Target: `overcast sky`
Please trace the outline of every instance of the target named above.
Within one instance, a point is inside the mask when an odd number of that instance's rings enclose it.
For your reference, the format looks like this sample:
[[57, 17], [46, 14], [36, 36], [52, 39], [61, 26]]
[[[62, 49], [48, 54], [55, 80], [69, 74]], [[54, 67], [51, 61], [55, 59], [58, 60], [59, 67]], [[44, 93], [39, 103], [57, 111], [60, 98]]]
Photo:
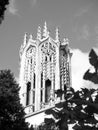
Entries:
[[5, 18], [1, 25], [0, 26], [0, 69], [3, 69], [8, 68], [12, 70], [12, 72], [14, 72], [16, 77], [18, 77], [19, 73], [19, 51], [20, 47], [23, 42], [24, 33], [26, 32], [34, 34], [33, 35], [35, 39], [38, 25], [44, 26], [43, 25], [46, 20], [49, 29], [54, 39], [55, 31], [55, 27], [58, 26], [60, 30], [61, 38], [62, 41], [62, 37], [66, 37], [69, 39], [70, 45], [74, 52], [72, 62], [73, 76], [74, 82], [76, 82], [77, 76], [78, 78], [80, 74], [80, 81], [85, 69], [87, 69], [89, 64], [88, 61], [88, 53], [92, 47], [97, 48], [98, 46], [98, 0], [11, 0], [9, 7], [5, 14]]

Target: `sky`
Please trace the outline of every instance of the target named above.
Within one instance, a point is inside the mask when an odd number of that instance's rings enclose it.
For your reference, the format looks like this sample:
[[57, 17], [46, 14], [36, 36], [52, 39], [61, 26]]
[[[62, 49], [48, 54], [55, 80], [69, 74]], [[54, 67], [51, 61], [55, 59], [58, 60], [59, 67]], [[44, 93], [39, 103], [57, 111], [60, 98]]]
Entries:
[[[88, 52], [89, 54], [91, 48], [95, 48], [97, 51], [98, 45], [98, 0], [10, 0], [10, 4], [8, 7], [7, 11], [5, 12], [5, 16], [4, 20], [0, 26], [0, 69], [11, 69], [17, 79], [18, 79], [19, 75], [19, 51], [20, 47], [23, 42], [23, 39], [25, 32], [33, 34], [33, 37], [36, 38], [37, 29], [39, 25], [43, 26], [45, 21], [46, 21], [52, 37], [54, 38], [55, 34], [55, 28], [59, 26], [61, 39], [62, 42], [62, 38], [66, 37], [69, 39], [69, 43], [70, 47], [71, 48], [73, 53], [72, 60], [72, 79], [73, 86], [77, 89], [83, 86], [85, 81], [84, 82], [82, 78], [84, 73], [90, 66], [91, 70], [92, 68], [89, 63], [88, 58]], [[86, 82], [85, 84], [90, 84]]]

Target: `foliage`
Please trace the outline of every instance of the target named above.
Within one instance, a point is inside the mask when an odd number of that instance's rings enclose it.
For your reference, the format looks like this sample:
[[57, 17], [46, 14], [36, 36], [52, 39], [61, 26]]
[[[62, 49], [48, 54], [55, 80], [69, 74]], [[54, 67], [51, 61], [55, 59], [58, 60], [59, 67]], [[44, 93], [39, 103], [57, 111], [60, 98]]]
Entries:
[[[97, 130], [98, 128], [98, 120], [96, 120], [95, 114], [98, 114], [98, 89], [92, 89], [82, 88], [81, 90], [75, 91], [71, 86], [70, 88], [65, 85], [63, 90], [60, 89], [55, 92], [58, 95], [56, 96], [61, 98], [64, 97], [64, 100], [63, 100], [55, 105], [55, 108], [46, 110], [46, 112], [45, 112], [47, 115], [52, 114], [53, 118], [53, 119], [48, 119], [50, 120], [50, 124], [49, 124], [49, 120], [48, 123], [49, 125], [51, 125], [52, 120], [56, 123], [54, 123], [59, 129], [60, 130], [68, 130], [68, 126], [69, 124], [73, 124], [73, 129], [76, 130]], [[86, 72], [84, 76], [84, 79], [89, 80], [95, 83], [98, 83], [98, 57], [92, 49], [89, 55], [89, 58], [90, 64], [94, 66], [95, 70], [95, 72], [94, 73], [90, 73], [89, 71]], [[45, 125], [47, 125], [48, 127], [46, 120], [45, 121]]]
[[[51, 121], [50, 124], [49, 123], [49, 120], [48, 123], [49, 124], [50, 126], [52, 121], [56, 122], [54, 124], [59, 127], [60, 130], [68, 130], [68, 125], [70, 124], [74, 124], [73, 129], [76, 130], [84, 130], [97, 129], [97, 125], [98, 121], [95, 118], [95, 113], [98, 114], [98, 90], [92, 89], [83, 88], [79, 91], [77, 91], [75, 92], [73, 88], [66, 88], [68, 89], [64, 90], [64, 98], [65, 100], [55, 105], [55, 108], [47, 110], [46, 111], [45, 113], [49, 115], [50, 114], [52, 114], [54, 118], [52, 119], [48, 119]], [[46, 119], [45, 122], [47, 125]]]
[[58, 130], [53, 119], [51, 117], [50, 119], [46, 118], [45, 121], [45, 123], [43, 123], [39, 126], [39, 130]]
[[90, 64], [94, 67], [95, 71], [94, 73], [91, 73], [89, 69], [86, 71], [83, 77], [86, 81], [87, 80], [91, 81], [96, 84], [98, 84], [98, 57], [94, 50], [92, 48], [89, 54], [89, 60]]
[[[69, 89], [65, 84], [64, 89], [65, 90], [58, 90], [57, 89], [56, 94], [62, 98], [63, 98], [61, 94], [60, 96], [60, 93], [64, 94], [64, 100], [61, 100], [63, 101], [56, 104], [54, 109], [50, 109], [46, 110], [46, 112], [44, 113], [48, 114], [52, 114], [54, 118], [55, 119], [52, 119], [53, 120], [54, 120], [56, 126], [61, 130], [68, 130], [68, 124], [76, 123], [75, 122], [75, 114], [73, 110], [74, 106], [73, 102], [69, 102], [72, 100], [73, 96], [73, 95], [75, 92], [73, 88], [71, 88]], [[45, 122], [47, 125], [46, 119]], [[51, 121], [51, 118], [50, 120]]]
[[[73, 110], [76, 114], [75, 115], [75, 119], [77, 122], [73, 128], [76, 130], [78, 129], [78, 130], [97, 129], [97, 123], [98, 121], [96, 120], [94, 115], [95, 113], [98, 114], [98, 100], [97, 102], [98, 95], [97, 95], [98, 90], [92, 89], [83, 88], [83, 90], [82, 88], [80, 92], [79, 90], [79, 95], [80, 99], [78, 98], [79, 99], [73, 98], [72, 101], [73, 103], [73, 100], [76, 105]], [[96, 93], [96, 96], [93, 95], [95, 95]]]
[[1, 70], [0, 73], [0, 129], [3, 130], [27, 130], [28, 126], [26, 122], [25, 124], [25, 120], [24, 118], [25, 114], [22, 106], [20, 103], [19, 93], [19, 89], [20, 89], [18, 84], [16, 82], [13, 75], [10, 70]]
[[9, 4], [9, 0], [0, 0], [0, 24], [4, 18], [4, 13], [6, 9], [8, 4]]

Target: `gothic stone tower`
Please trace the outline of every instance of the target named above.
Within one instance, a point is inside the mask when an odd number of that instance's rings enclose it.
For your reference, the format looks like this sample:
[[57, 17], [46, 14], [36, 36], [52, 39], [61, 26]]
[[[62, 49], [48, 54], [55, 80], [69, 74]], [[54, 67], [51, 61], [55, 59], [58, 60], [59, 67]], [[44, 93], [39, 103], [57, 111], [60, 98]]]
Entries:
[[61, 88], [63, 89], [64, 88], [64, 84], [68, 85], [70, 88], [71, 84], [71, 57], [72, 53], [70, 53], [69, 45], [68, 41], [69, 42], [67, 38], [65, 40], [65, 37], [62, 43], [60, 40], [59, 31], [57, 27], [56, 32], [55, 40], [50, 37], [46, 22], [43, 28], [43, 32], [41, 32], [41, 28], [39, 26], [37, 32], [37, 37], [34, 41], [32, 35], [29, 35], [29, 37], [26, 33], [24, 37], [24, 42], [21, 46], [20, 51], [20, 84], [21, 88], [20, 92], [21, 100], [22, 103], [25, 108], [25, 112], [27, 113], [26, 117], [27, 119], [33, 117], [33, 115], [38, 115], [39, 112], [43, 111], [48, 108], [53, 106], [58, 100], [55, 95], [54, 91]]

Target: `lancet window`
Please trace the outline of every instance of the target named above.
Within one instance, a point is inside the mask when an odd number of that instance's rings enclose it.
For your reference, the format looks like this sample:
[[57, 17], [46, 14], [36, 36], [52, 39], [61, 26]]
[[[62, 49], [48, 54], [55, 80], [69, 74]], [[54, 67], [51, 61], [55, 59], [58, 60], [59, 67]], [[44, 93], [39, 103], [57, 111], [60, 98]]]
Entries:
[[26, 105], [29, 105], [30, 103], [31, 90], [31, 82], [28, 82], [27, 85], [27, 94]]

